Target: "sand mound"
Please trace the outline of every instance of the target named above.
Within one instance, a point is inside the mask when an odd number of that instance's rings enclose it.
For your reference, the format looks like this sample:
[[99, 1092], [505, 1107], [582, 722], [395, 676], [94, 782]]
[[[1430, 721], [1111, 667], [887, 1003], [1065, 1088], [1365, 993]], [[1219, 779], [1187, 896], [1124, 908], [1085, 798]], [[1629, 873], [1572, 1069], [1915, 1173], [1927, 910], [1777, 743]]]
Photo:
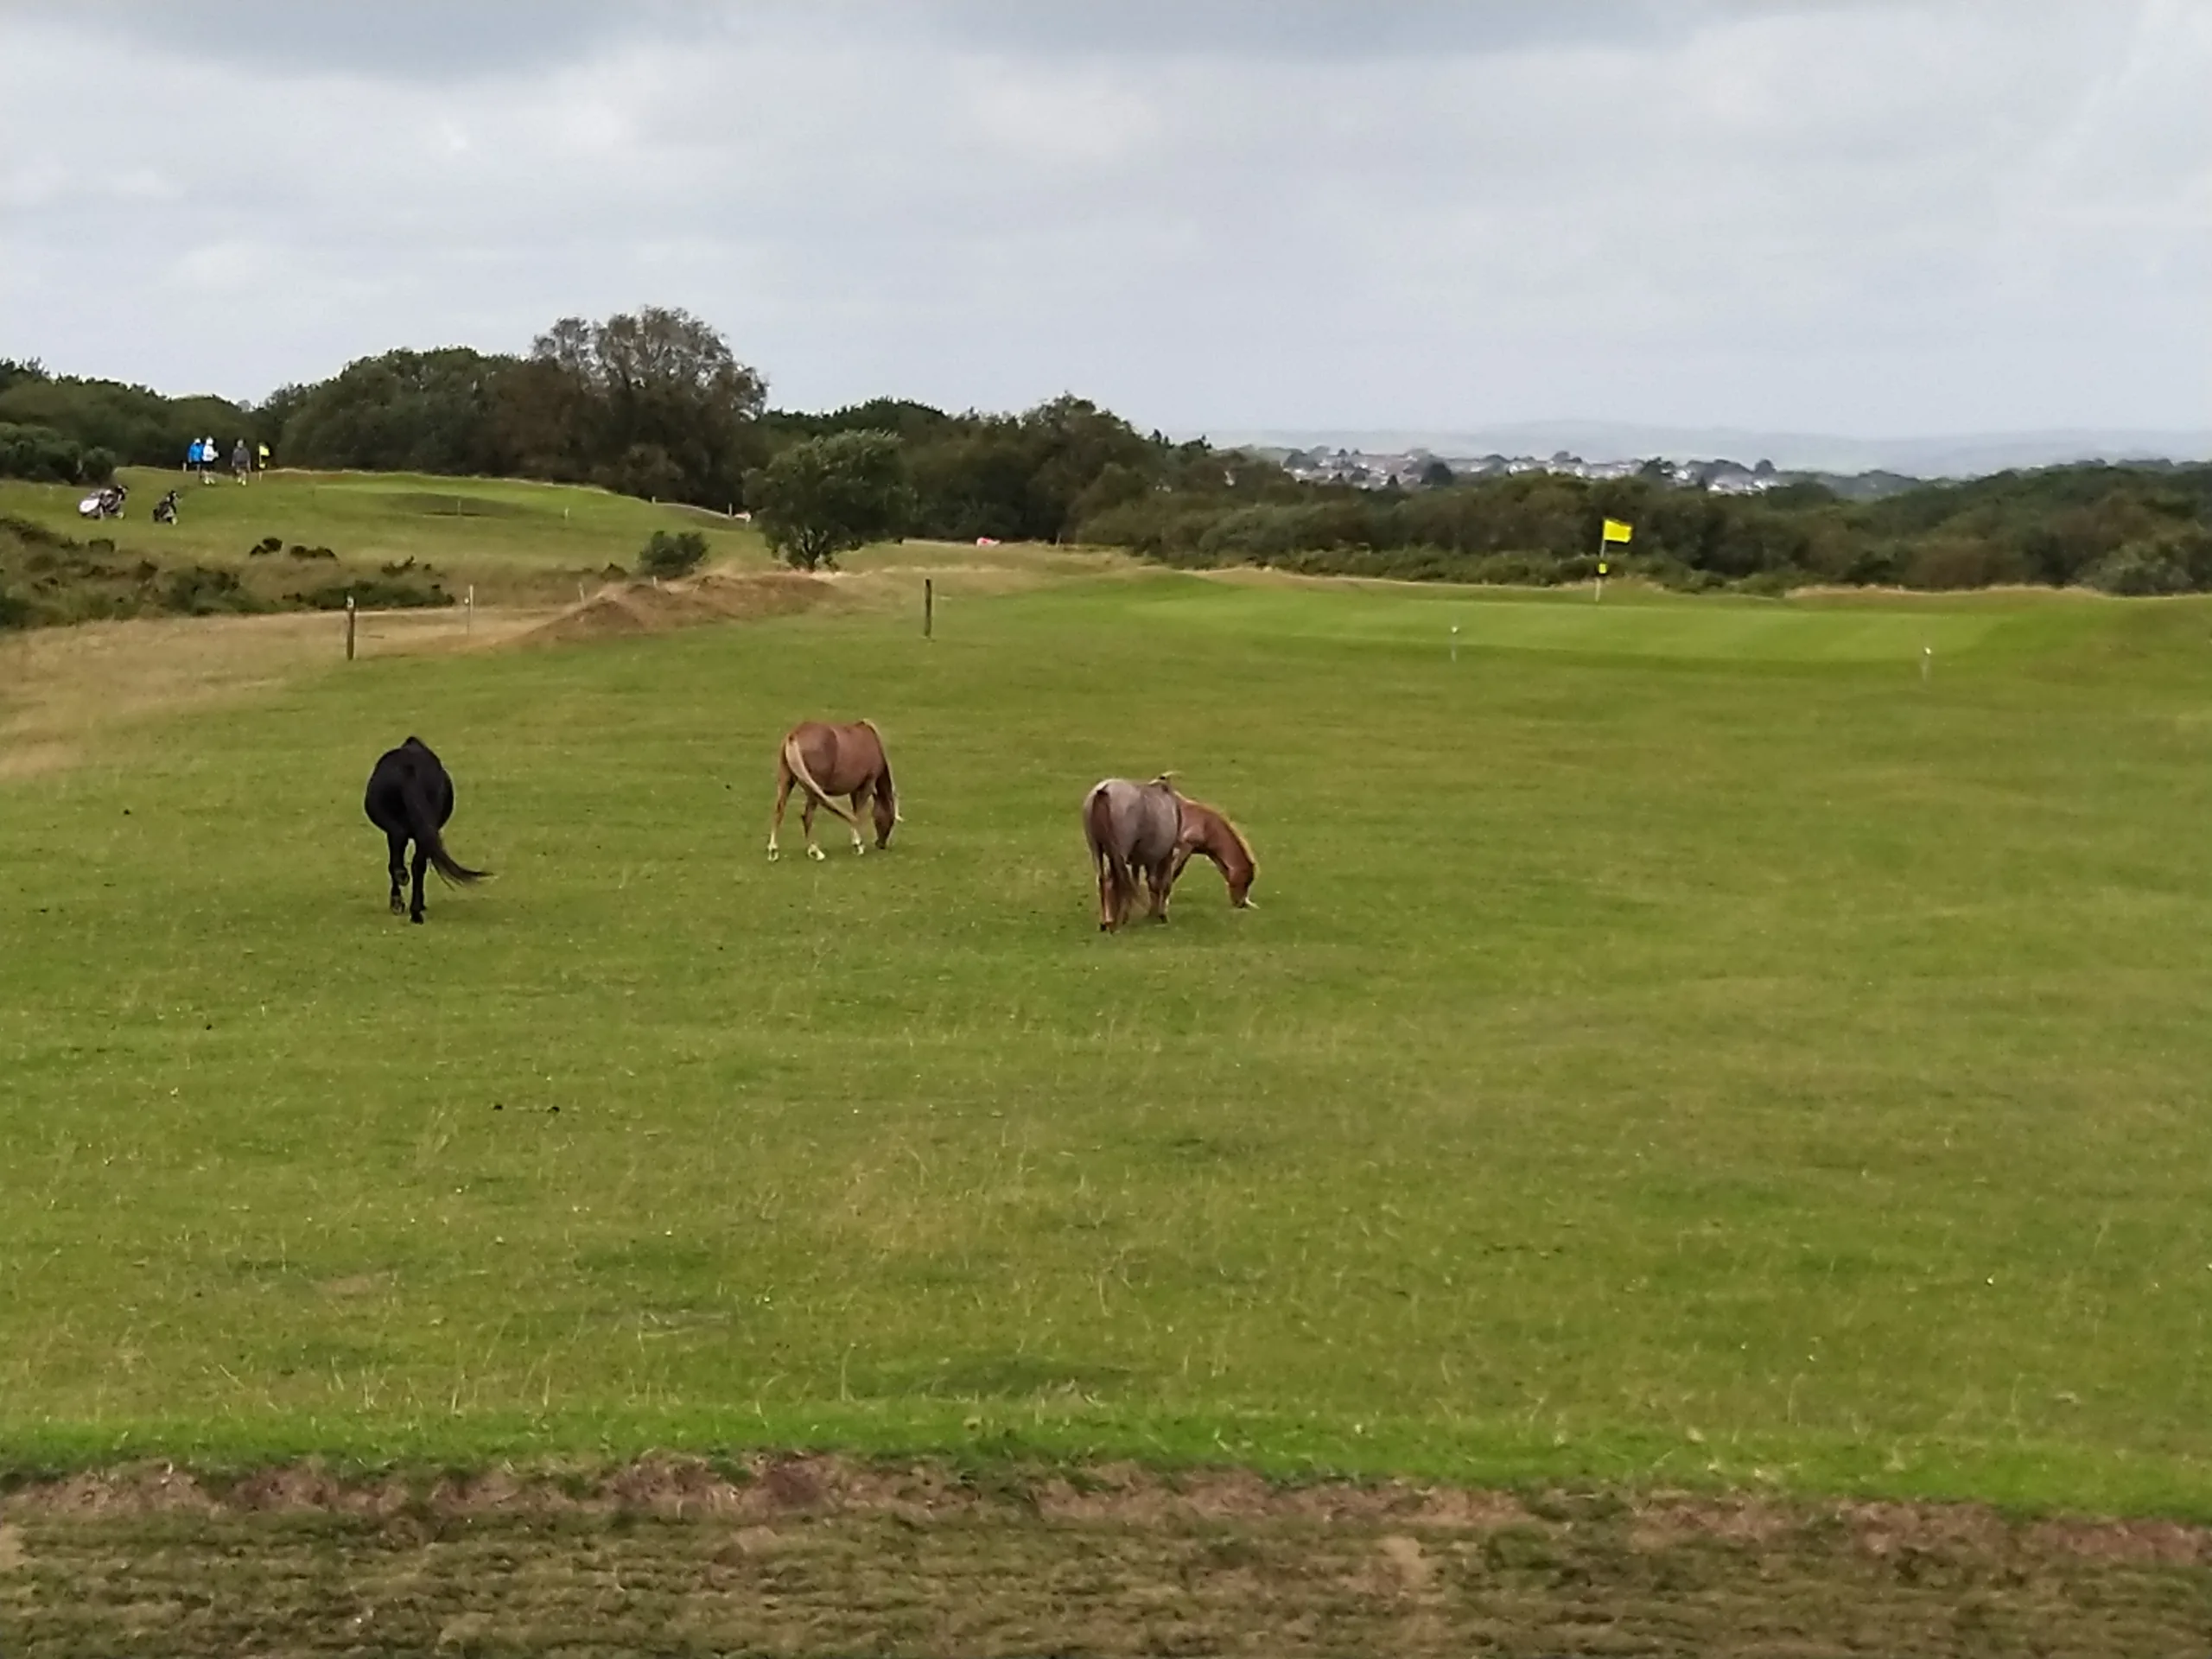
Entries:
[[639, 580], [606, 587], [519, 637], [523, 643], [568, 643], [663, 632], [707, 623], [794, 614], [832, 602], [836, 592], [832, 582], [796, 572], [711, 573], [658, 585]]

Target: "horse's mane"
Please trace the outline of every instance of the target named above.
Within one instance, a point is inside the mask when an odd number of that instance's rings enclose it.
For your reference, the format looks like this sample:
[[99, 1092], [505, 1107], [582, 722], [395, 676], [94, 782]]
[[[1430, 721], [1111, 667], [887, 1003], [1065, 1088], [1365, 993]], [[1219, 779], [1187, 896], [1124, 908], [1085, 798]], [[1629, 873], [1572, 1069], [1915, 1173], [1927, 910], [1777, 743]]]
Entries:
[[1243, 832], [1225, 813], [1210, 804], [1183, 797], [1188, 804], [1202, 811], [1219, 824], [1235, 843], [1246, 861], [1256, 870], [1256, 858]]

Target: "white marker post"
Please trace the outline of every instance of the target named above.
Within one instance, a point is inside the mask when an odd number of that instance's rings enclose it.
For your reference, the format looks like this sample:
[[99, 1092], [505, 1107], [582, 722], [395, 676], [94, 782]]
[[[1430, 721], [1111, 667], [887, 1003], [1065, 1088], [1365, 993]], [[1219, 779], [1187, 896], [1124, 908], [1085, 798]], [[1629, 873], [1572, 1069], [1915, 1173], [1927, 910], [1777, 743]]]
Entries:
[[1932, 645], [1924, 644], [1921, 664], [1921, 677], [1924, 684], [1929, 682], [1932, 670]]
[[474, 594], [474, 584], [470, 583], [467, 588], [465, 601], [465, 633], [473, 635]]
[[1456, 664], [1457, 659], [1457, 646], [1459, 630], [1459, 625], [1453, 623], [1450, 629], [1450, 660]]

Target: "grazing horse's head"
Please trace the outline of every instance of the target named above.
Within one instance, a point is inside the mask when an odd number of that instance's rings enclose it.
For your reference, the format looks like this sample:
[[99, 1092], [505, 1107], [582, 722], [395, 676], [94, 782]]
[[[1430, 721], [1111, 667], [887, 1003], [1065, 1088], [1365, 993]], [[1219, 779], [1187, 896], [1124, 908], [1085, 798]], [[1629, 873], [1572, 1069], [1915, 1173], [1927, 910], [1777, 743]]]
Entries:
[[899, 817], [895, 789], [887, 760], [880, 774], [873, 799], [873, 817], [878, 849], [887, 847]]
[[1202, 855], [1216, 864], [1226, 884], [1233, 907], [1252, 908], [1249, 893], [1256, 876], [1256, 861], [1246, 840], [1225, 816], [1209, 805], [1184, 798], [1181, 802], [1184, 826], [1181, 840], [1188, 852]]

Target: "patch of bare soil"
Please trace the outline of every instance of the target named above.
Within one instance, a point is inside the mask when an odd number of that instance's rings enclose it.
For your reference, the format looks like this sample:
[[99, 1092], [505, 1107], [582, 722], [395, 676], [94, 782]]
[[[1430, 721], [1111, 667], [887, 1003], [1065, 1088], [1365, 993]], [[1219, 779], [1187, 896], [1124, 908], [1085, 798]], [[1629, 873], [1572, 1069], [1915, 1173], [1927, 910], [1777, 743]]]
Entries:
[[795, 572], [711, 572], [664, 583], [635, 580], [606, 586], [519, 636], [524, 644], [560, 644], [664, 632], [706, 623], [793, 614], [835, 603], [838, 589], [830, 580]]
[[155, 1465], [23, 1485], [0, 1497], [0, 1652], [165, 1651], [614, 1653], [1772, 1655], [2202, 1655], [2212, 1624], [2212, 1529], [2164, 1522], [2013, 1521], [1980, 1507], [1452, 1491], [1407, 1483], [1277, 1484], [1230, 1471], [1167, 1476], [1128, 1465], [975, 1473], [944, 1465], [766, 1455], [723, 1465], [660, 1458], [592, 1473], [493, 1469], [466, 1475], [342, 1477], [308, 1464], [221, 1481]]

